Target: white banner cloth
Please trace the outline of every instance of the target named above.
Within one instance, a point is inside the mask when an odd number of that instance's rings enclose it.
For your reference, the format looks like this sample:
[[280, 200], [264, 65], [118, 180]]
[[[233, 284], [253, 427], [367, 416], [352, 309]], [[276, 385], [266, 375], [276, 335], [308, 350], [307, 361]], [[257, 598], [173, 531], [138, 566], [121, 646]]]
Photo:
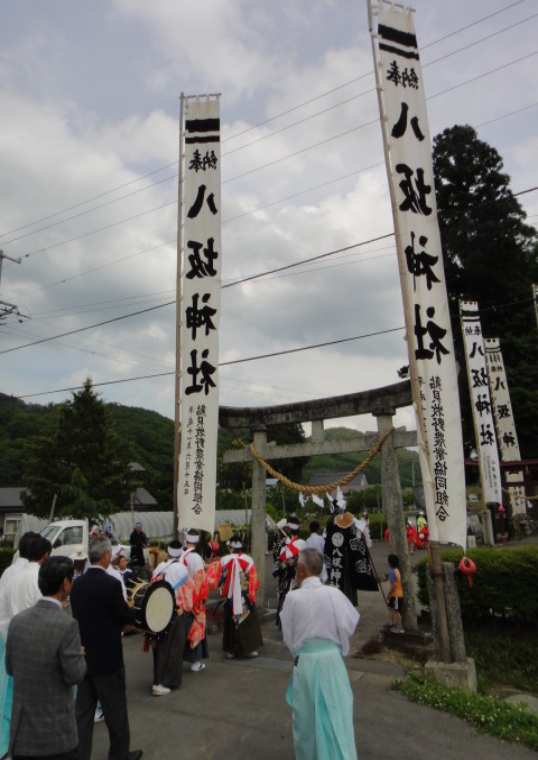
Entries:
[[219, 325], [222, 265], [221, 238], [220, 104], [216, 95], [185, 98], [184, 197], [185, 206], [182, 266], [182, 287], [180, 341], [181, 390], [180, 395], [181, 438], [178, 486], [178, 527], [202, 530], [212, 533], [214, 529], [218, 417], [218, 329]]
[[[517, 435], [504, 363], [498, 338], [485, 338], [485, 356], [488, 373], [493, 412], [501, 461], [521, 461], [521, 455]], [[505, 481], [508, 487], [512, 512], [512, 516], [526, 514], [526, 505], [524, 484], [524, 473], [519, 468], [514, 471], [505, 471]], [[519, 485], [509, 485], [515, 482]]]
[[485, 348], [477, 302], [461, 301], [460, 308], [467, 372], [471, 400], [477, 452], [479, 460], [484, 500], [485, 504], [502, 504], [501, 480], [497, 442], [485, 355]]
[[393, 208], [400, 276], [406, 321], [411, 380], [416, 414], [425, 500], [431, 539], [466, 546], [466, 509], [464, 463], [457, 375], [435, 198], [431, 148], [422, 75], [411, 9], [378, 3], [370, 11], [377, 19], [377, 28], [372, 30], [380, 95], [382, 125]]

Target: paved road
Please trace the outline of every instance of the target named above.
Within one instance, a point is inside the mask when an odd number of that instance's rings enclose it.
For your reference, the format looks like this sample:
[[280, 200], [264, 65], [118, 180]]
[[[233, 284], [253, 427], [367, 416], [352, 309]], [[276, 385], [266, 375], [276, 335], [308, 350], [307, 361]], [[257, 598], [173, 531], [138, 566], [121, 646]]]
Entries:
[[[209, 635], [210, 656], [206, 670], [198, 674], [185, 671], [182, 689], [166, 697], [151, 697], [152, 669], [151, 655], [142, 652], [142, 636], [124, 638], [124, 644], [133, 748], [142, 747], [145, 760], [211, 760], [234, 756], [243, 760], [294, 760], [290, 711], [285, 700], [285, 692], [291, 672], [291, 661], [271, 620], [263, 625], [265, 644], [257, 660], [226, 661], [221, 651], [220, 635]], [[536, 753], [513, 744], [505, 744], [487, 735], [476, 735], [465, 722], [427, 707], [413, 704], [390, 689], [391, 681], [403, 673], [397, 666], [350, 658], [346, 662], [354, 695], [354, 721], [359, 760], [461, 760], [467, 756], [476, 760], [536, 760]], [[386, 611], [381, 594], [364, 594], [360, 596], [361, 623], [353, 642], [352, 653], [371, 636], [378, 634], [386, 619]], [[94, 760], [106, 760], [108, 747], [106, 726], [102, 723], [95, 726]], [[374, 560], [380, 572], [385, 571], [387, 548], [383, 543], [374, 548]], [[412, 557], [415, 563], [424, 553]]]
[[[151, 696], [152, 669], [151, 655], [141, 652], [142, 636], [133, 636], [124, 640], [132, 737], [131, 748], [143, 748], [145, 760], [214, 760], [232, 756], [246, 760], [294, 760], [290, 712], [284, 697], [291, 670], [290, 658], [274, 644], [269, 644], [267, 655], [256, 660], [226, 661], [220, 651], [221, 637], [209, 636], [211, 655], [205, 671], [197, 674], [185, 671], [182, 688], [170, 696], [157, 698]], [[390, 684], [399, 669], [382, 664], [349, 659], [347, 663], [354, 696], [354, 720], [359, 760], [460, 760], [463, 756], [477, 760], [536, 760], [536, 753], [517, 746], [504, 744], [488, 736], [475, 735], [470, 727], [460, 720], [426, 707], [412, 704], [400, 695], [390, 690]], [[106, 760], [108, 745], [106, 726], [102, 723], [95, 726], [93, 759]]]

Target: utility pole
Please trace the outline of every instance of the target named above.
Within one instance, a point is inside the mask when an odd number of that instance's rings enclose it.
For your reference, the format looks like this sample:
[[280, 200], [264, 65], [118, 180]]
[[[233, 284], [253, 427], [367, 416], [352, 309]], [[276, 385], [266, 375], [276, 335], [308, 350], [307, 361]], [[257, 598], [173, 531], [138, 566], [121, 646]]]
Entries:
[[[0, 325], [4, 318], [11, 315], [15, 313], [20, 317], [17, 305], [13, 304], [0, 300]], [[6, 259], [12, 262], [20, 265], [22, 259], [15, 259], [4, 254], [3, 250], [0, 250], [0, 288], [1, 286], [1, 280], [3, 260]]]

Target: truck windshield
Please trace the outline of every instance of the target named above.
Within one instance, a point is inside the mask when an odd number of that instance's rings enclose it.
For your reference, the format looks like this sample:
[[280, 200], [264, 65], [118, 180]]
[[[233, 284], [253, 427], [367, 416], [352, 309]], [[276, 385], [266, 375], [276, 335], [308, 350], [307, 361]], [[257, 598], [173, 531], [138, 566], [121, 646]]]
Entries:
[[41, 535], [46, 538], [53, 543], [56, 536], [61, 528], [60, 527], [52, 525], [47, 526], [41, 531]]

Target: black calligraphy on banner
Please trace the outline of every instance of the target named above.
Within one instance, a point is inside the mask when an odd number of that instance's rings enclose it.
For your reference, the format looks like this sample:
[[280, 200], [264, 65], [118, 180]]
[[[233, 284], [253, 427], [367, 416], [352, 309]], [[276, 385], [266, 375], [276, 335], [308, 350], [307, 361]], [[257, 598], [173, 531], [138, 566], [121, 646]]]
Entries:
[[190, 406], [187, 411], [187, 419], [186, 424], [183, 429], [184, 440], [183, 445], [185, 449], [185, 460], [183, 490], [184, 495], [187, 496], [190, 494], [190, 486], [191, 468], [193, 456], [194, 420], [194, 407]]
[[[437, 363], [441, 365], [441, 359], [443, 355], [447, 355], [451, 352], [441, 342], [447, 333], [447, 330], [437, 324], [433, 320], [435, 313], [435, 308], [432, 306], [426, 309], [427, 320], [423, 327], [421, 315], [421, 308], [420, 304], [415, 304], [415, 320], [414, 331], [417, 341], [417, 347], [415, 351], [416, 360], [427, 360], [431, 359], [435, 356]], [[429, 342], [424, 342], [427, 335]]]
[[[397, 139], [401, 138], [406, 134], [408, 125], [409, 106], [407, 102], [403, 101], [401, 104], [401, 109], [399, 119], [393, 127], [391, 132], [391, 136]], [[417, 140], [421, 142], [426, 138], [420, 129], [418, 117], [416, 115], [411, 117], [409, 123]]]
[[189, 165], [189, 170], [193, 170], [196, 172], [210, 169], [217, 170], [218, 160], [214, 152], [215, 151], [207, 151], [203, 157], [197, 148], [193, 153], [191, 161]]
[[432, 212], [432, 208], [427, 205], [427, 197], [432, 191], [432, 185], [425, 182], [424, 175], [424, 169], [419, 167], [415, 170], [404, 163], [398, 163], [395, 168], [397, 173], [403, 175], [403, 180], [398, 184], [404, 196], [404, 199], [399, 207], [402, 212], [410, 211], [415, 214], [421, 214], [428, 217]]
[[194, 459], [193, 488], [192, 510], [197, 516], [202, 512], [203, 495], [204, 474], [205, 452], [205, 441], [206, 433], [205, 429], [206, 407], [203, 405], [198, 405], [196, 409], [195, 446]]
[[216, 367], [206, 360], [209, 355], [209, 349], [204, 349], [201, 353], [202, 360], [198, 366], [198, 349], [193, 349], [190, 353], [191, 363], [186, 372], [191, 376], [191, 384], [185, 387], [185, 393], [188, 395], [195, 393], [204, 392], [207, 396], [212, 388], [216, 387], [216, 383], [212, 380], [212, 376], [216, 371]]
[[[408, 271], [413, 275], [414, 290], [416, 291], [416, 284], [417, 278], [424, 276], [425, 277], [427, 289], [431, 290], [433, 283], [439, 283], [440, 281], [433, 271], [433, 267], [438, 263], [439, 257], [433, 256], [429, 254], [424, 250], [415, 251], [415, 242], [416, 236], [414, 231], [411, 231], [411, 244], [405, 248], [405, 252]], [[419, 245], [425, 248], [428, 242], [428, 238], [423, 235], [419, 235]]]
[[432, 450], [434, 458], [434, 465], [433, 470], [435, 479], [434, 486], [436, 516], [442, 523], [449, 517], [448, 507], [447, 478], [447, 446], [445, 432], [445, 425], [446, 417], [443, 402], [443, 390], [441, 376], [432, 376], [429, 381], [432, 400], [431, 411], [431, 421], [434, 432]]
[[214, 250], [214, 238], [210, 237], [207, 241], [207, 247], [203, 247], [203, 243], [191, 240], [187, 241], [187, 247], [191, 249], [193, 253], [188, 255], [188, 259], [191, 269], [185, 274], [188, 279], [211, 277], [216, 277], [218, 273], [214, 265], [219, 257], [219, 253]]

